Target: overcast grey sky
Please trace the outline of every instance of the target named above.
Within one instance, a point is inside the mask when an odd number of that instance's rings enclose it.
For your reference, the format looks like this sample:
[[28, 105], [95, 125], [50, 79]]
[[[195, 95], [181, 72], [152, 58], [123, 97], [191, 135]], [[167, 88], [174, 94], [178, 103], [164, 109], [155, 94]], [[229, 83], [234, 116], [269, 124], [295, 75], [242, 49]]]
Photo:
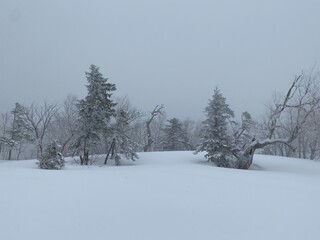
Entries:
[[270, 99], [275, 91], [284, 91], [296, 75], [303, 69], [309, 69], [320, 62], [320, 1], [316, 0], [240, 0], [122, 0], [73, 0], [0, 0], [0, 112], [10, 110], [16, 101], [26, 104], [63, 100], [69, 93], [74, 94], [81, 98], [86, 95], [86, 81], [84, 73], [92, 63], [98, 66], [105, 77], [117, 85], [117, 96], [127, 96], [133, 105], [145, 111], [150, 110], [157, 104], [164, 104], [169, 117], [190, 118], [197, 119], [201, 117], [215, 86], [219, 86], [231, 108], [238, 113], [246, 110], [257, 116], [263, 112], [264, 104]]

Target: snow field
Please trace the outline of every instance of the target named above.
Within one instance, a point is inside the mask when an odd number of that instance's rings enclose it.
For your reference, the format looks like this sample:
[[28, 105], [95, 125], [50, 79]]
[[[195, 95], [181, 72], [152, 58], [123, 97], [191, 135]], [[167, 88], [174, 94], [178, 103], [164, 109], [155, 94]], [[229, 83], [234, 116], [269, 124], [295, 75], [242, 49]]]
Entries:
[[69, 164], [62, 170], [39, 170], [34, 160], [22, 161], [0, 161], [0, 239], [8, 240], [29, 239], [35, 240], [104, 239], [162, 239], [247, 239], [305, 239], [319, 239], [320, 235], [320, 163], [307, 160], [283, 158], [257, 155], [254, 160], [254, 164], [250, 170], [241, 170], [217, 168], [207, 163], [201, 155], [194, 155], [190, 152], [161, 152], [157, 153], [140, 153], [140, 159], [133, 163], [122, 160], [124, 164], [118, 167], [111, 164], [102, 167], [96, 166], [85, 167]]

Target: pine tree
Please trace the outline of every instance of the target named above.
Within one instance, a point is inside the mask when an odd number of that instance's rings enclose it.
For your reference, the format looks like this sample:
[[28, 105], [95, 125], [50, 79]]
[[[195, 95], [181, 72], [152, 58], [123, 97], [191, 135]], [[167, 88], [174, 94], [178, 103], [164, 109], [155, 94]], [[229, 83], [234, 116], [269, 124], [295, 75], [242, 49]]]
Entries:
[[62, 155], [58, 150], [58, 145], [56, 142], [52, 142], [52, 143], [48, 145], [46, 149], [44, 154], [41, 157], [38, 163], [39, 168], [44, 169], [61, 169], [65, 164], [65, 162]]
[[163, 130], [164, 134], [163, 139], [163, 149], [169, 151], [189, 150], [190, 149], [190, 145], [187, 132], [185, 130], [182, 123], [179, 119], [175, 118], [171, 118], [173, 119], [168, 120], [168, 123]]
[[101, 134], [110, 130], [109, 122], [111, 117], [113, 116], [115, 112], [114, 108], [116, 104], [111, 100], [112, 92], [116, 90], [115, 84], [107, 83], [108, 79], [103, 77], [103, 75], [99, 72], [99, 68], [94, 65], [90, 65], [90, 72], [85, 72], [88, 83], [87, 87], [88, 93], [85, 99], [79, 101], [78, 106], [79, 113], [78, 126], [78, 137], [75, 146], [79, 148], [82, 148], [83, 154], [81, 157], [81, 164], [88, 165], [89, 152], [91, 148], [97, 144], [100, 140], [100, 136]]
[[201, 131], [201, 140], [196, 153], [204, 151], [206, 152], [205, 156], [209, 161], [214, 163], [220, 167], [230, 167], [232, 164], [233, 153], [234, 149], [233, 144], [233, 137], [230, 132], [229, 125], [229, 120], [234, 117], [234, 113], [229, 107], [225, 99], [220, 92], [219, 88], [215, 88], [213, 96], [205, 110], [206, 115], [207, 119], [203, 123], [203, 127]]
[[115, 116], [115, 121], [112, 125], [112, 132], [113, 136], [104, 164], [106, 164], [109, 156], [116, 161], [114, 162], [119, 166], [121, 157], [125, 157], [126, 159], [130, 159], [134, 161], [138, 158], [136, 151], [139, 146], [133, 139], [130, 133], [133, 129], [132, 124], [142, 116], [142, 114], [130, 105], [130, 103], [125, 99], [118, 103]]
[[[116, 118], [116, 122], [113, 127], [113, 139], [109, 150], [109, 154], [111, 154], [111, 159], [115, 160], [116, 165], [119, 165], [121, 157], [120, 154], [124, 156], [125, 158], [133, 160], [133, 161], [138, 158], [138, 156], [136, 152], [137, 146], [137, 144], [131, 139], [127, 133], [129, 126], [129, 116], [127, 112], [123, 111], [119, 111], [117, 114]], [[107, 155], [105, 162], [105, 165], [108, 157]]]
[[[11, 142], [14, 143], [10, 149], [9, 148], [8, 160], [10, 160], [12, 156], [12, 150], [18, 146], [16, 145], [21, 145], [23, 141], [31, 141], [30, 128], [26, 120], [26, 114], [27, 108], [18, 103], [16, 103], [14, 108], [11, 112], [11, 113], [13, 117], [11, 128], [8, 133], [10, 137]], [[19, 158], [19, 154], [18, 152], [18, 157], [16, 158]]]

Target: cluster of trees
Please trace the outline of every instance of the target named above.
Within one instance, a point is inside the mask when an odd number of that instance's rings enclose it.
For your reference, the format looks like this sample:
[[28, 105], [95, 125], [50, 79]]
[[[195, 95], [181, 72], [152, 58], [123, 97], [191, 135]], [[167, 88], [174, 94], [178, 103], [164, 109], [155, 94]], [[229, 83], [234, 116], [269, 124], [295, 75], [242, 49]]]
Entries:
[[[181, 121], [175, 118], [167, 121], [164, 106], [157, 106], [149, 113], [144, 113], [131, 106], [130, 102], [126, 98], [120, 99], [113, 99], [112, 94], [116, 89], [115, 84], [110, 83], [103, 76], [95, 65], [91, 65], [89, 71], [85, 73], [87, 80], [87, 96], [83, 99], [78, 100], [75, 96], [69, 96], [60, 104], [50, 104], [46, 102], [41, 105], [33, 104], [27, 107], [17, 102], [12, 112], [0, 114], [0, 153], [2, 159], [14, 159], [27, 158], [48, 159], [48, 147], [58, 149], [54, 143], [59, 143], [59, 151], [64, 156], [80, 156], [79, 163], [85, 165], [91, 164], [94, 159], [89, 157], [95, 154], [106, 154], [104, 163], [107, 163], [108, 159], [112, 159], [119, 165], [121, 157], [134, 160], [138, 157], [136, 152], [141, 151], [182, 150], [190, 150], [194, 149], [196, 138], [192, 136], [196, 130], [196, 123], [189, 120]], [[52, 158], [57, 159], [57, 152]]]
[[319, 74], [312, 74], [302, 74], [294, 79], [292, 84], [285, 95], [278, 98], [270, 107], [264, 120], [260, 123], [253, 121], [249, 113], [246, 112], [242, 114], [242, 118], [240, 123], [234, 122], [234, 114], [227, 104], [225, 99], [217, 88], [214, 90], [214, 94], [205, 110], [207, 119], [203, 123], [201, 134], [201, 140], [196, 152], [206, 152], [205, 156], [209, 161], [213, 162], [218, 166], [242, 169], [248, 169], [252, 163], [254, 153], [261, 148], [264, 153], [278, 155], [308, 158], [315, 159], [319, 149], [318, 120], [320, 104]]
[[62, 156], [80, 156], [79, 163], [85, 165], [92, 164], [94, 160], [91, 156], [98, 154], [105, 154], [104, 164], [112, 158], [118, 166], [121, 158], [136, 160], [138, 151], [180, 151], [189, 150], [206, 153], [206, 158], [218, 166], [246, 169], [250, 167], [254, 154], [258, 149], [265, 154], [269, 154], [314, 159], [320, 155], [320, 132], [319, 128], [320, 106], [319, 75], [314, 73], [302, 74], [295, 78], [287, 93], [274, 99], [274, 103], [268, 108], [265, 118], [261, 121], [255, 121], [247, 111], [242, 114], [238, 122], [220, 91], [217, 87], [205, 110], [206, 118], [204, 122], [195, 122], [191, 120], [167, 119], [163, 105], [158, 105], [148, 113], [144, 113], [133, 107], [127, 99], [115, 99], [111, 96], [116, 89], [115, 84], [110, 83], [100, 72], [98, 67], [91, 65], [89, 71], [85, 73], [87, 80], [87, 96], [83, 99], [78, 100], [75, 96], [69, 96], [60, 104], [48, 104], [24, 106], [16, 102], [14, 109], [9, 113], [3, 113], [0, 117], [0, 155], [2, 159], [36, 158], [40, 160], [39, 166], [45, 168], [53, 168], [60, 169], [64, 164]]

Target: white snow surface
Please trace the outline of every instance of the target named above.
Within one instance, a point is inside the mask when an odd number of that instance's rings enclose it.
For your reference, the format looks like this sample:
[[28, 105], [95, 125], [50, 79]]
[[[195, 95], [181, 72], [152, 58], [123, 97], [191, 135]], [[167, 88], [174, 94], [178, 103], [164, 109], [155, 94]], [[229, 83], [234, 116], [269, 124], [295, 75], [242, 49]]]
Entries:
[[320, 163], [306, 160], [256, 155], [251, 170], [240, 170], [219, 168], [207, 163], [202, 155], [194, 155], [190, 152], [139, 153], [140, 159], [133, 163], [122, 160], [123, 166], [115, 166], [110, 163], [106, 166], [77, 166], [70, 161], [63, 170], [42, 170], [37, 168], [35, 160], [15, 161], [0, 161], [0, 239], [7, 240], [89, 240], [123, 239], [150, 240], [225, 239], [236, 240], [265, 239], [298, 240], [320, 239]]

